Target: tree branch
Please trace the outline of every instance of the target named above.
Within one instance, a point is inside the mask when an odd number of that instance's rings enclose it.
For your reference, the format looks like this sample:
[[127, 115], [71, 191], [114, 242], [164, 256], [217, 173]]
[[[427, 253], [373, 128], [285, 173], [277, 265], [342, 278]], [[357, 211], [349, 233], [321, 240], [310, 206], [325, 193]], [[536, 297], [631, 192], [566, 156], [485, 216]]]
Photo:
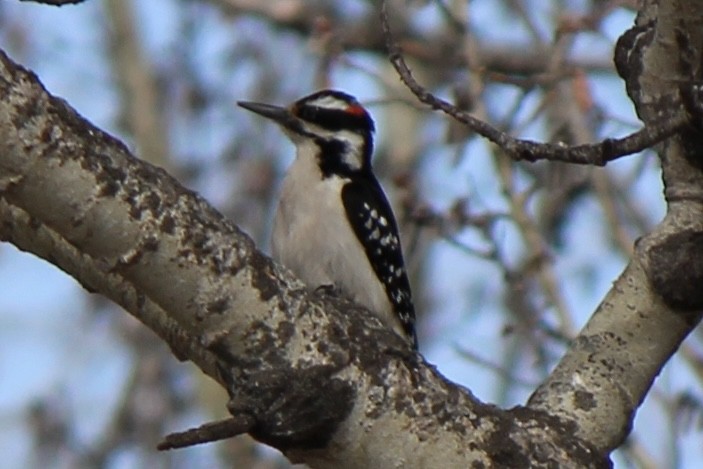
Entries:
[[80, 282], [87, 291], [95, 293], [99, 292], [129, 311], [170, 345], [174, 355], [181, 360], [191, 360], [208, 375], [218, 377], [215, 356], [204, 348], [199, 342], [189, 335], [156, 304], [141, 293], [121, 276], [106, 269], [104, 264], [82, 253], [75, 247], [50, 228], [18, 207], [8, 204], [7, 200], [0, 198], [0, 240], [9, 242], [24, 251], [30, 252], [57, 266]]
[[504, 412], [476, 400], [467, 390], [446, 380], [370, 313], [340, 299], [321, 293], [308, 293], [301, 283], [256, 250], [251, 240], [195, 194], [182, 188], [165, 172], [133, 157], [120, 142], [91, 125], [61, 100], [48, 94], [34, 76], [2, 54], [0, 60], [0, 217], [3, 237], [61, 266], [83, 284], [116, 300], [228, 389], [231, 415], [251, 418], [250, 435], [283, 451], [291, 460], [317, 467], [466, 467], [478, 463], [508, 467], [607, 466], [606, 455], [593, 452], [586, 443], [574, 438], [575, 425], [557, 420], [545, 412], [519, 408]]
[[434, 109], [440, 110], [467, 126], [477, 133], [500, 147], [513, 159], [531, 161], [546, 160], [566, 162], [576, 164], [603, 166], [620, 157], [647, 149], [680, 131], [689, 122], [689, 117], [684, 113], [680, 113], [657, 124], [652, 124], [628, 136], [621, 138], [609, 138], [598, 143], [569, 146], [564, 144], [539, 143], [534, 141], [517, 139], [460, 109], [448, 102], [434, 95], [416, 81], [413, 76], [392, 36], [389, 23], [387, 1], [384, 1], [381, 11], [381, 19], [390, 61], [409, 90], [422, 102]]
[[[689, 123], [661, 146], [660, 156], [668, 205], [666, 218], [650, 233], [638, 240], [632, 260], [549, 378], [531, 397], [528, 406], [547, 410], [568, 419], [581, 422], [579, 431], [593, 436], [588, 439], [600, 448], [613, 448], [619, 445], [628, 433], [635, 413], [663, 366], [676, 351], [686, 336], [700, 323], [703, 300], [700, 287], [703, 281], [703, 172], [700, 135]], [[685, 1], [673, 6], [670, 2], [650, 3], [641, 11], [636, 25], [621, 37], [616, 48], [617, 70], [626, 81], [628, 92], [641, 118], [649, 129], [651, 121], [674, 120], [687, 113], [678, 97], [679, 88], [671, 86], [692, 73], [681, 65], [679, 58], [695, 49], [698, 57], [703, 49], [703, 35], [700, 30], [701, 11], [696, 1]], [[685, 41], [676, 41], [683, 30], [691, 34]], [[613, 417], [623, 425], [618, 428], [612, 426]], [[657, 22], [645, 20], [657, 16]]]

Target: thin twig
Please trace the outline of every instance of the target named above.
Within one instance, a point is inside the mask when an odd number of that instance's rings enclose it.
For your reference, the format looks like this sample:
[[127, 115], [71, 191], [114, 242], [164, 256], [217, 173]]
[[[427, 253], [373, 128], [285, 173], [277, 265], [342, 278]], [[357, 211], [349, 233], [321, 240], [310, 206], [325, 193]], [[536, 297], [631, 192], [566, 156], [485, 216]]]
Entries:
[[531, 161], [546, 160], [559, 161], [576, 164], [603, 166], [609, 162], [624, 156], [644, 150], [677, 133], [688, 121], [688, 117], [682, 113], [657, 124], [651, 124], [623, 138], [607, 138], [599, 143], [574, 145], [543, 143], [515, 138], [501, 131], [487, 123], [459, 109], [450, 103], [434, 95], [416, 81], [392, 35], [388, 20], [387, 2], [384, 1], [381, 10], [381, 21], [390, 61], [398, 73], [401, 80], [418, 99], [433, 109], [440, 110], [468, 126], [474, 131], [500, 147], [513, 159]]
[[227, 439], [243, 434], [249, 431], [254, 421], [249, 416], [244, 416], [240, 418], [229, 418], [204, 424], [196, 428], [192, 428], [188, 430], [167, 435], [164, 439], [157, 447], [160, 451], [180, 448]]

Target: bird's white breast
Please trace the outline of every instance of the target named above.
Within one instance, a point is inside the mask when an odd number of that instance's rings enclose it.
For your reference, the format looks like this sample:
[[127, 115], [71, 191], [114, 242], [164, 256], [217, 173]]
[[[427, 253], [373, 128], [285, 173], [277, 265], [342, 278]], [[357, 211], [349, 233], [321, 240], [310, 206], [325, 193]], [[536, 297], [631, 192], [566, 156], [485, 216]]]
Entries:
[[345, 180], [337, 176], [323, 178], [314, 156], [317, 150], [314, 143], [298, 145], [298, 156], [284, 178], [280, 200], [273, 226], [272, 241], [273, 257], [291, 270], [312, 289], [325, 285], [333, 285], [349, 298], [375, 312], [392, 328], [398, 327], [385, 291], [373, 272], [362, 245], [356, 237], [348, 221], [341, 197], [341, 193]]

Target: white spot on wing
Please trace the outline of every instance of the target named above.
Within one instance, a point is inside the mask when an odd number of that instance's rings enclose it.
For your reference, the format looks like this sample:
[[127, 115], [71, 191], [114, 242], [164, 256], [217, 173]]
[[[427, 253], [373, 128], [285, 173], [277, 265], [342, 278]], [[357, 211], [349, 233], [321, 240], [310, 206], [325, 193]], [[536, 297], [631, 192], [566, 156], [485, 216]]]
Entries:
[[398, 244], [398, 239], [391, 233], [389, 233], [380, 240], [382, 246], [386, 246], [391, 245], [394, 247]]

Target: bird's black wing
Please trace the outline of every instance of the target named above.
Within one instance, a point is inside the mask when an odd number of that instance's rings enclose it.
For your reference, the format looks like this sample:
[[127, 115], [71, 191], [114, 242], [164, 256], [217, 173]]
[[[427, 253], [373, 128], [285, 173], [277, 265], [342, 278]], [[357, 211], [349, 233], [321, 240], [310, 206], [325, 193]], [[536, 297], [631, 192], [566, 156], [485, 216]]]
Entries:
[[408, 277], [404, 263], [397, 224], [389, 203], [380, 185], [373, 175], [357, 179], [352, 179], [343, 187], [342, 198], [347, 216], [357, 237], [363, 246], [368, 259], [374, 271], [383, 284], [388, 298], [404, 330], [416, 349], [417, 343], [415, 328], [415, 314]]

